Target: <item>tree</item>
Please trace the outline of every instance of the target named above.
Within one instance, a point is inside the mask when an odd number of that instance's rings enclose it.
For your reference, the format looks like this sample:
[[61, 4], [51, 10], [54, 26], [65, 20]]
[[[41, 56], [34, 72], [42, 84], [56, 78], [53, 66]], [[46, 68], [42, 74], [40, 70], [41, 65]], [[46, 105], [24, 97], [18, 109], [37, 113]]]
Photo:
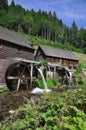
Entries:
[[72, 26], [70, 29], [70, 42], [73, 46], [77, 47], [78, 41], [78, 28], [75, 22], [76, 21], [73, 21]]
[[56, 20], [57, 20], [57, 16], [55, 10], [53, 14], [53, 19]]
[[7, 22], [7, 18], [8, 6], [8, 1], [6, 0], [0, 0], [0, 25], [2, 26], [6, 26]]
[[4, 9], [5, 10], [7, 11], [8, 9], [8, 1], [6, 0], [0, 0], [0, 10]]
[[52, 14], [50, 10], [48, 16], [50, 21], [51, 19], [52, 21]]
[[82, 28], [80, 28], [79, 32], [78, 41], [79, 45], [77, 46], [80, 48], [85, 48], [86, 51], [86, 29]]
[[14, 0], [12, 0], [10, 5], [11, 7], [15, 7], [15, 3]]

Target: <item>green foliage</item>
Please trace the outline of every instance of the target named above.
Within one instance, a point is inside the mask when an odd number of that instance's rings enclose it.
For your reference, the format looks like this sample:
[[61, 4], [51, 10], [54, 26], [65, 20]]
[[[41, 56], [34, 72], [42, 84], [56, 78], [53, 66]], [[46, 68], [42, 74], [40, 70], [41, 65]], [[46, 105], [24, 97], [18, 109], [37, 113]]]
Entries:
[[[42, 101], [38, 104], [38, 106], [36, 102], [31, 100], [31, 105], [30, 103], [26, 105], [22, 106], [16, 111], [15, 115], [11, 116], [8, 120], [4, 121], [2, 125], [1, 123], [1, 127], [0, 125], [1, 130], [12, 130], [10, 129], [17, 130], [23, 130], [21, 129], [28, 130], [26, 129], [33, 130], [42, 130], [46, 129], [53, 130], [85, 130], [86, 128], [86, 86], [82, 86], [82, 88], [72, 89], [69, 90], [65, 92], [61, 93], [53, 92], [48, 94], [44, 94]], [[33, 101], [33, 105], [32, 103]]]
[[86, 69], [86, 64], [80, 64], [81, 69], [84, 69], [82, 68]]
[[2, 93], [9, 90], [8, 89], [7, 87], [3, 88], [0, 88], [0, 93]]
[[52, 42], [54, 41], [44, 39], [41, 37], [29, 35], [25, 35], [26, 38], [33, 43], [35, 47], [36, 47], [41, 44], [44, 45], [46, 45], [58, 48], [69, 50], [77, 52], [81, 52], [81, 50], [79, 49], [77, 49], [73, 46], [67, 43], [63, 44], [62, 44], [59, 42]]
[[39, 78], [34, 81], [38, 84], [38, 87], [44, 88], [44, 84], [42, 80], [42, 79]]
[[46, 81], [48, 87], [52, 88], [56, 86], [57, 85], [56, 80], [52, 78], [48, 78]]
[[5, 10], [7, 11], [8, 5], [8, 1], [6, 0], [1, 0], [0, 3], [0, 10], [4, 9]]
[[40, 64], [46, 67], [47, 67], [48, 64], [47, 61], [43, 60], [45, 61], [41, 61]]
[[86, 55], [86, 46], [83, 50], [83, 51]]
[[53, 80], [51, 79], [47, 79], [46, 83], [47, 81], [47, 86], [50, 87], [54, 86]]
[[82, 65], [80, 63], [79, 65], [75, 72], [74, 73], [75, 75], [80, 74], [82, 74]]
[[[58, 83], [57, 84], [56, 79], [48, 78], [47, 77], [46, 83], [49, 88], [55, 88]], [[39, 76], [35, 81], [36, 84], [38, 84], [38, 87], [44, 88], [44, 84], [41, 78]]]
[[80, 77], [78, 80], [78, 84], [83, 85], [84, 84], [84, 80]]

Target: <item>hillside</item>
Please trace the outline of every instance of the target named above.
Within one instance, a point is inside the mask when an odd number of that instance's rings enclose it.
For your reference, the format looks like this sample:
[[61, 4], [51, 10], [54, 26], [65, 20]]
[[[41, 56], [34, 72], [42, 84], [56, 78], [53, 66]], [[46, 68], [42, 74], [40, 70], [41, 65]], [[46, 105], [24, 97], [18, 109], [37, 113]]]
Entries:
[[71, 45], [58, 43], [59, 42], [55, 42], [48, 40], [44, 39], [40, 37], [28, 35], [25, 35], [26, 38], [33, 44], [36, 49], [37, 49], [37, 46], [43, 44], [41, 45], [46, 45], [56, 47], [62, 49], [64, 49], [68, 50], [73, 51], [73, 52], [79, 60], [79, 63], [82, 64], [86, 64], [86, 54], [82, 53], [82, 50], [78, 49], [77, 49]]
[[73, 52], [77, 57], [77, 59], [78, 57], [80, 61], [78, 62], [81, 64], [86, 64], [86, 54], [81, 53]]

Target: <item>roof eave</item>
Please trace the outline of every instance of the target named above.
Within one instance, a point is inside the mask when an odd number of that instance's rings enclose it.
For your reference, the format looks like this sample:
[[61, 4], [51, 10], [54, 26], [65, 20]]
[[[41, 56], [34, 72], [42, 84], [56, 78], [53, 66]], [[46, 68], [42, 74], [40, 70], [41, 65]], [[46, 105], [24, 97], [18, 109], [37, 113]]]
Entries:
[[20, 46], [27, 48], [31, 48], [29, 49], [35, 50], [35, 48], [29, 46], [25, 46], [21, 44], [16, 43], [6, 40], [0, 38], [0, 40], [7, 42]]

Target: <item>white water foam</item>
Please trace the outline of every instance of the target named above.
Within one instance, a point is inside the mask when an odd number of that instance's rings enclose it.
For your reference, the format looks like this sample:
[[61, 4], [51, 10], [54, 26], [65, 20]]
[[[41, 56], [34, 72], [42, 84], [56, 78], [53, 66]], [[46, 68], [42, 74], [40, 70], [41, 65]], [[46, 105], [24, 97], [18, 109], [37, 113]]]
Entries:
[[31, 94], [42, 94], [46, 92], [49, 93], [47, 92], [51, 92], [51, 90], [49, 89], [43, 89], [36, 87], [36, 88], [32, 90]]

